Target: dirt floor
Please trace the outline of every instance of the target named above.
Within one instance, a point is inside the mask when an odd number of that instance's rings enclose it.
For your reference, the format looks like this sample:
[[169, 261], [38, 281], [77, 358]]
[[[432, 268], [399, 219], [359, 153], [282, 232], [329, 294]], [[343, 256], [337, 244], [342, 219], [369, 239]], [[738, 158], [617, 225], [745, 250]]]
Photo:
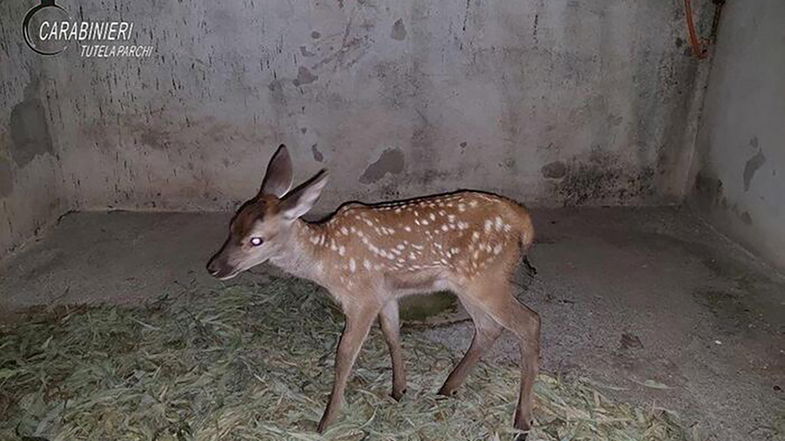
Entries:
[[[539, 271], [533, 281], [522, 275], [521, 299], [541, 314], [543, 325], [543, 369], [554, 374], [588, 377], [615, 399], [654, 404], [678, 412], [686, 425], [695, 427], [707, 440], [785, 440], [785, 278], [714, 232], [683, 208], [591, 209], [534, 210], [538, 239], [530, 259]], [[228, 214], [142, 213], [113, 212], [68, 214], [51, 233], [0, 264], [0, 314], [5, 321], [14, 321], [15, 312], [28, 306], [89, 302], [134, 303], [185, 290], [209, 292], [222, 284], [206, 275], [204, 264], [224, 239]], [[405, 333], [421, 332], [460, 353], [467, 347], [471, 336], [471, 324], [463, 322], [437, 327], [409, 327]], [[490, 356], [505, 361], [517, 360], [517, 346], [509, 336], [503, 337]], [[262, 281], [276, 270], [263, 265], [233, 280], [232, 284]]]

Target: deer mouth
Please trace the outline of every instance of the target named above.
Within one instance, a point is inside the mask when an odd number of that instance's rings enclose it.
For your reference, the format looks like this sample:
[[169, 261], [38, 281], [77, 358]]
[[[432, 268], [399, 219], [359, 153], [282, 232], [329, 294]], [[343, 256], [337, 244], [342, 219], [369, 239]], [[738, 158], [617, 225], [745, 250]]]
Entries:
[[240, 272], [241, 271], [233, 271], [225, 275], [220, 275], [218, 274], [213, 276], [222, 281], [225, 281], [233, 278], [237, 276]]
[[241, 271], [235, 268], [228, 268], [210, 269], [208, 265], [208, 273], [215, 278], [223, 281], [231, 279], [237, 276]]

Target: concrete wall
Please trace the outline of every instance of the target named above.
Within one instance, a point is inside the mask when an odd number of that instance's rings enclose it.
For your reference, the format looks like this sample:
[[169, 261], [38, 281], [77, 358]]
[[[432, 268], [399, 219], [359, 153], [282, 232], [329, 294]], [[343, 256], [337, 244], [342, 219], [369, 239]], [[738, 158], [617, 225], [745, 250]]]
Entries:
[[19, 245], [52, 222], [67, 209], [68, 204], [62, 184], [62, 177], [58, 152], [59, 146], [51, 126], [53, 103], [47, 90], [49, 79], [43, 70], [42, 59], [25, 46], [20, 37], [21, 19], [30, 6], [27, 2], [2, 1], [0, 5], [0, 218], [0, 257]]
[[[20, 58], [21, 42], [17, 30], [24, 11], [2, 14], [3, 44], [13, 50], [10, 66], [3, 102], [11, 107], [24, 100], [23, 89], [33, 82], [25, 72], [42, 72], [47, 99], [42, 101], [54, 152], [62, 161], [62, 182], [53, 163], [48, 163], [52, 184], [61, 182], [69, 209], [110, 209], [225, 210], [255, 192], [270, 153], [283, 141], [291, 147], [300, 179], [324, 166], [332, 171], [332, 181], [317, 210], [327, 210], [346, 199], [376, 200], [473, 187], [503, 193], [535, 205], [657, 204], [675, 202], [684, 194], [694, 131], [700, 64], [690, 53], [684, 38], [684, 19], [681, 0], [606, 0], [398, 1], [358, 0], [302, 1], [264, 0], [249, 2], [59, 0], [76, 20], [124, 20], [134, 22], [133, 43], [155, 45], [153, 58], [80, 58], [78, 47], [54, 57]], [[11, 208], [5, 216], [25, 220], [28, 207]], [[35, 203], [45, 205], [62, 196], [49, 186], [51, 194]], [[52, 161], [44, 152], [35, 161]]]
[[690, 199], [718, 228], [756, 253], [785, 269], [785, 25], [785, 2], [778, 0], [756, 0], [754, 4], [732, 1], [725, 6], [697, 141], [698, 162], [694, 190]]
[[155, 58], [136, 60], [83, 60], [69, 53], [71, 65], [57, 74], [61, 115], [55, 128], [67, 146], [63, 156], [66, 178], [79, 208], [221, 209], [253, 194], [266, 161], [279, 142], [292, 147], [301, 177], [324, 166], [334, 171], [324, 207], [347, 198], [381, 199], [469, 187], [500, 191], [537, 204], [634, 204], [670, 201], [682, 194], [686, 180], [684, 139], [697, 63], [687, 52], [680, 0], [616, 1], [599, 0], [471, 2], [407, 0], [398, 2], [358, 1], [285, 2], [277, 0], [235, 3], [142, 0], [137, 2], [80, 2], [84, 17], [108, 18], [119, 15], [136, 23], [138, 42], [156, 45]]

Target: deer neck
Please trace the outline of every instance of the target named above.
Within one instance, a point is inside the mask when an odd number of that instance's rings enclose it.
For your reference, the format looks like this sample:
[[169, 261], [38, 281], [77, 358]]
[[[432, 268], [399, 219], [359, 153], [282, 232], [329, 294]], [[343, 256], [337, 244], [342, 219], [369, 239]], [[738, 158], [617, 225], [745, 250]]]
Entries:
[[312, 223], [297, 219], [292, 226], [286, 246], [274, 257], [270, 259], [271, 263], [294, 276], [320, 283], [324, 277], [324, 272], [317, 255], [317, 251], [313, 245], [313, 241], [327, 234], [327, 229], [325, 225]]

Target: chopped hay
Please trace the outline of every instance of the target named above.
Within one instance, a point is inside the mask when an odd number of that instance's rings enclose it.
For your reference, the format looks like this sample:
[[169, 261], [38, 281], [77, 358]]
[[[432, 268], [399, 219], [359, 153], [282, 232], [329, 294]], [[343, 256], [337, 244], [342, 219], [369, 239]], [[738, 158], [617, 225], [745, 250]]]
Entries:
[[[262, 287], [234, 286], [209, 295], [184, 295], [178, 298], [164, 297], [149, 306], [135, 308], [111, 306], [61, 308], [53, 313], [33, 313], [27, 322], [4, 329], [0, 337], [0, 439], [93, 440], [400, 440], [485, 440], [510, 439], [515, 432], [511, 424], [518, 389], [519, 369], [481, 362], [454, 399], [434, 394], [460, 355], [413, 332], [405, 332], [403, 343], [409, 381], [408, 392], [399, 404], [389, 397], [391, 370], [386, 346], [379, 332], [374, 329], [353, 371], [342, 418], [322, 436], [314, 432], [331, 388], [333, 355], [343, 319], [328, 307], [329, 301], [310, 283], [288, 279], [273, 279]], [[668, 412], [612, 403], [587, 381], [565, 381], [542, 374], [536, 384], [536, 423], [531, 440], [691, 440]]]

